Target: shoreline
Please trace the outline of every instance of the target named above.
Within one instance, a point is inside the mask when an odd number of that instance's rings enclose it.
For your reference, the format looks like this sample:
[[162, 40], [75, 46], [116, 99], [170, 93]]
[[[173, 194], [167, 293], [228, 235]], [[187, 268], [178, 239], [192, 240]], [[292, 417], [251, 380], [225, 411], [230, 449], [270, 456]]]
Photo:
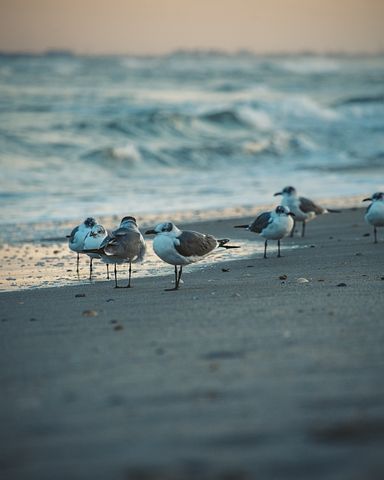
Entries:
[[[2, 270], [0, 274], [0, 293], [22, 289], [46, 288], [73, 285], [86, 284], [89, 259], [84, 255], [80, 255], [81, 277], [76, 277], [74, 267], [77, 255], [68, 249], [66, 236], [75, 225], [67, 222], [53, 223], [7, 226], [25, 240], [4, 241], [12, 238], [5, 228], [2, 234], [2, 244], [0, 248], [2, 255]], [[261, 251], [260, 237], [250, 234], [242, 235], [232, 228], [231, 222], [251, 222], [260, 212], [273, 208], [275, 204], [268, 204], [263, 206], [226, 208], [219, 210], [176, 212], [168, 217], [164, 215], [137, 216], [139, 227], [142, 231], [168, 218], [184, 228], [193, 229], [240, 242], [241, 249], [236, 253], [230, 252], [214, 255], [224, 261], [232, 259], [245, 258]], [[146, 258], [143, 265], [134, 264], [135, 276], [142, 277], [157, 275], [166, 275], [163, 262], [156, 257], [152, 250], [152, 237], [146, 237], [148, 246]], [[320, 204], [339, 209], [348, 205], [347, 210], [357, 208], [359, 197], [322, 200]], [[95, 260], [93, 280], [99, 281], [105, 278], [105, 265]], [[116, 217], [100, 218], [99, 221], [108, 228], [115, 228], [120, 219]], [[192, 271], [212, 262], [209, 255], [205, 260], [191, 266]], [[228, 222], [228, 230], [222, 229], [217, 233], [216, 222]], [[283, 239], [282, 244], [286, 243], [291, 248], [299, 248], [303, 242], [296, 243]], [[27, 229], [30, 239], [26, 236], [25, 229]], [[125, 271], [120, 267], [120, 271]]]

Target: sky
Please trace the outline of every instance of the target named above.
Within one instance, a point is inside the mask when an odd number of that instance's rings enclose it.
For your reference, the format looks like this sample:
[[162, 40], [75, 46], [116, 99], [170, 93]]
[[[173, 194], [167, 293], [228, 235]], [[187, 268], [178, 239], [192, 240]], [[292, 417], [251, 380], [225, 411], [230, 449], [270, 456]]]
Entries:
[[244, 49], [260, 53], [310, 51], [320, 52], [371, 52], [384, 51], [384, 0], [107, 0], [0, 0], [0, 50], [15, 52], [38, 52], [50, 49], [70, 49], [77, 53], [94, 54], [161, 54], [180, 49], [217, 49], [231, 52]]

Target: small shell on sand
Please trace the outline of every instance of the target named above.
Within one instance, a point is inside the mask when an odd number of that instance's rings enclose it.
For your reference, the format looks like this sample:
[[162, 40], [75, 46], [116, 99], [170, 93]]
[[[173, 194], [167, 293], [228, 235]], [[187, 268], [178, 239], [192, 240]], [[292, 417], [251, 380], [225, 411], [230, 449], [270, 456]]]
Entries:
[[83, 316], [86, 317], [94, 317], [98, 316], [98, 312], [94, 310], [84, 310], [82, 313]]
[[299, 277], [301, 278], [297, 278], [296, 281], [296, 282], [301, 284], [308, 283], [309, 283], [309, 280], [303, 277]]

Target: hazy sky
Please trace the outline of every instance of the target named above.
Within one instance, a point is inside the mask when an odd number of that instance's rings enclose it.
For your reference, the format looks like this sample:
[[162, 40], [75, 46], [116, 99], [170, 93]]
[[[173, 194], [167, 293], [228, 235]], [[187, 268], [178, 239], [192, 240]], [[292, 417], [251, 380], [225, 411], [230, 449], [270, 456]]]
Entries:
[[162, 53], [177, 49], [213, 48], [232, 51], [244, 48], [259, 52], [310, 50], [321, 51], [372, 51], [384, 50], [384, 0], [107, 0], [0, 0], [0, 50], [15, 51], [39, 51], [51, 48], [67, 48], [83, 53], [137, 53], [141, 54]]

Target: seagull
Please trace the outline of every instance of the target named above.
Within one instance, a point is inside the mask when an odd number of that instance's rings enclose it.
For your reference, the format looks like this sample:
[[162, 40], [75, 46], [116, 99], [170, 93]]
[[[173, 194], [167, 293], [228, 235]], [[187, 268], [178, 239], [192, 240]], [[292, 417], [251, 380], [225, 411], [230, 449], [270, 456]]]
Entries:
[[[92, 270], [93, 272], [92, 264], [94, 257], [99, 259], [102, 257], [96, 253], [89, 253], [83, 252], [86, 250], [99, 249], [103, 241], [108, 235], [108, 233], [104, 227], [100, 224], [96, 224], [90, 231], [86, 237], [83, 244], [83, 251], [80, 253], [86, 253], [90, 258], [90, 267], [89, 280], [93, 279], [92, 278]], [[107, 270], [107, 279], [109, 279], [109, 263], [106, 264]]]
[[372, 202], [368, 207], [365, 214], [365, 218], [366, 222], [374, 226], [374, 243], [378, 243], [377, 238], [377, 227], [384, 227], [384, 192], [376, 192], [370, 198], [366, 198], [362, 201], [370, 201]]
[[264, 250], [264, 258], [267, 258], [266, 251], [267, 253], [267, 246], [268, 240], [278, 240], [278, 257], [281, 257], [280, 250], [280, 240], [291, 232], [294, 226], [294, 220], [295, 214], [289, 211], [288, 207], [282, 206], [277, 206], [274, 211], [261, 213], [250, 225], [239, 225], [234, 228], [245, 228], [252, 232], [258, 233], [265, 239]]
[[83, 223], [75, 227], [69, 235], [67, 235], [68, 241], [68, 245], [71, 250], [77, 253], [77, 274], [79, 274], [79, 254], [83, 252], [84, 242], [86, 238], [89, 234], [92, 228], [97, 224], [96, 220], [92, 217], [87, 217]]
[[[84, 250], [83, 253], [92, 253], [100, 255], [102, 261], [108, 264], [114, 264], [115, 288], [131, 288], [132, 263], [142, 262], [144, 258], [146, 250], [146, 246], [145, 241], [137, 225], [136, 219], [131, 216], [126, 216], [121, 221], [120, 226], [105, 237], [99, 248]], [[127, 287], [119, 287], [117, 281], [117, 264], [122, 264], [129, 263], [129, 278]]]
[[297, 222], [302, 222], [302, 232], [301, 236], [305, 237], [305, 230], [306, 222], [312, 220], [317, 216], [326, 213], [340, 213], [340, 210], [328, 209], [324, 208], [316, 204], [311, 200], [304, 197], [298, 196], [295, 188], [291, 186], [287, 186], [280, 192], [275, 193], [274, 196], [283, 195], [282, 205], [288, 207], [291, 212], [295, 215], [293, 228], [292, 228], [290, 237], [293, 237], [295, 224]]
[[146, 231], [145, 234], [149, 235], [152, 234], [156, 235], [153, 242], [153, 249], [159, 258], [175, 267], [175, 287], [171, 289], [166, 289], [167, 291], [178, 290], [182, 273], [182, 266], [194, 263], [202, 259], [216, 249], [221, 247], [227, 249], [240, 247], [236, 246], [228, 245], [229, 239], [217, 239], [210, 235], [205, 234], [193, 231], [182, 231], [173, 222], [165, 222], [157, 225], [152, 229]]

